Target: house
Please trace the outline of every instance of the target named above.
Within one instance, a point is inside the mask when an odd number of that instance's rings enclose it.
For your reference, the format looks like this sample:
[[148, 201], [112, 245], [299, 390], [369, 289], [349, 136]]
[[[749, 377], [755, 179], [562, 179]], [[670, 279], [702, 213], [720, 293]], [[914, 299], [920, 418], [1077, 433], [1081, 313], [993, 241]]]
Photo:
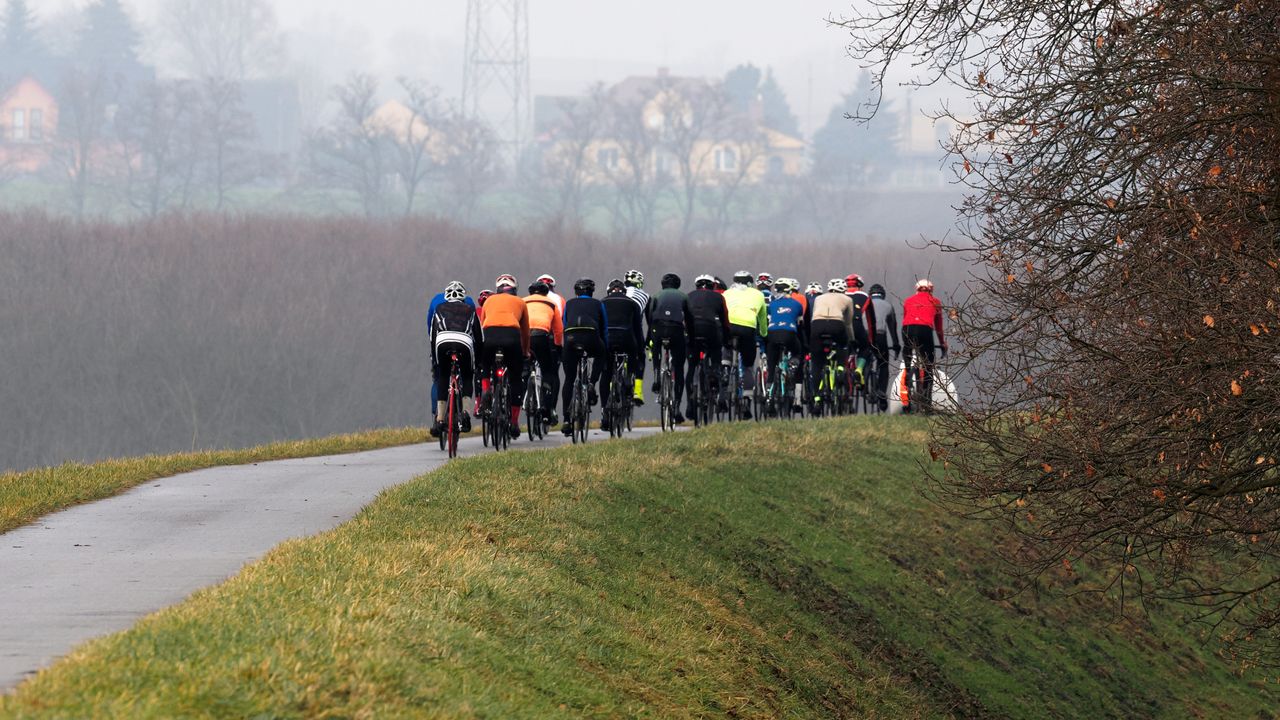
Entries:
[[[661, 68], [656, 76], [632, 76], [608, 88], [599, 97], [535, 97], [535, 137], [542, 166], [579, 167], [585, 183], [606, 184], [614, 178], [639, 175], [648, 179], [672, 179], [686, 163], [702, 185], [758, 184], [775, 179], [798, 176], [806, 170], [807, 145], [804, 141], [763, 125], [763, 111], [757, 106], [748, 113], [734, 112], [718, 93], [716, 87], [705, 79], [673, 76]], [[588, 122], [593, 114], [611, 121]], [[639, 165], [638, 174], [631, 165]]]
[[0, 164], [22, 172], [34, 172], [42, 168], [48, 160], [50, 148], [55, 137], [58, 124], [58, 104], [52, 92], [33, 75], [25, 75], [0, 95]]

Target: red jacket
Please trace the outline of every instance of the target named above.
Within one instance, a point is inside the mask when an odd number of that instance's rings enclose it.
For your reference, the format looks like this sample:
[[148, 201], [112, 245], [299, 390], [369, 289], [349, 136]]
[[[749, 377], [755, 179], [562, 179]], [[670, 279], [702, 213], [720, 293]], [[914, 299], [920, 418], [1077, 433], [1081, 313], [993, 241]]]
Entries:
[[932, 293], [924, 292], [918, 292], [904, 301], [904, 310], [902, 323], [903, 327], [912, 326], [932, 326], [937, 335], [939, 343], [945, 342], [943, 331], [943, 305]]

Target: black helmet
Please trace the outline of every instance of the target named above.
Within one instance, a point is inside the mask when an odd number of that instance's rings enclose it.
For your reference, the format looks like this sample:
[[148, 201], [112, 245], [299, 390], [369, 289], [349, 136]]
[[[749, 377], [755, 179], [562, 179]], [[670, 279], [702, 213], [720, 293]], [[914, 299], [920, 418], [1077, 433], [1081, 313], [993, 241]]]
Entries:
[[681, 278], [677, 275], [673, 273], [666, 273], [661, 280], [661, 284], [664, 289], [678, 289], [681, 285]]
[[727, 290], [727, 285], [723, 279], [718, 276], [715, 279], [715, 289], [723, 292], [723, 291]]
[[623, 280], [615, 278], [608, 283], [607, 290], [608, 294], [625, 294], [626, 290], [626, 286]]
[[538, 281], [540, 282], [535, 282], [529, 286], [529, 293], [532, 295], [540, 295], [545, 296], [550, 293], [550, 288], [546, 283]]
[[574, 285], [574, 291], [577, 296], [591, 296], [594, 294], [596, 287], [595, 281], [588, 278], [581, 278], [576, 281]]
[[887, 294], [883, 286], [879, 284], [873, 284], [870, 289], [870, 295], [875, 296], [883, 297]]

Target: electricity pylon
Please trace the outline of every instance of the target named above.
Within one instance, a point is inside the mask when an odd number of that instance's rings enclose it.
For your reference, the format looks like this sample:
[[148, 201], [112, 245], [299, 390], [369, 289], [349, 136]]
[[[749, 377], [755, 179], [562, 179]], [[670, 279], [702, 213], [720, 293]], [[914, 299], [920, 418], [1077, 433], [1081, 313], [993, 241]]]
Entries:
[[532, 122], [532, 108], [530, 82], [528, 0], [468, 0], [462, 105], [464, 112], [473, 119], [489, 119], [506, 149], [507, 159], [513, 163], [518, 160], [528, 140]]

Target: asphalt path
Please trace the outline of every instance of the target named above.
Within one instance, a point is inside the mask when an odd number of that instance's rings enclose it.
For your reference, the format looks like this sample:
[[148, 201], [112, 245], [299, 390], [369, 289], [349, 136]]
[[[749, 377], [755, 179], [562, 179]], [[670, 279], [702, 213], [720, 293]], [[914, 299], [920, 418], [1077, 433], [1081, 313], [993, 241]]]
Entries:
[[[448, 460], [436, 443], [343, 455], [213, 468], [153, 481], [112, 498], [68, 509], [0, 536], [0, 691], [7, 691], [88, 639], [126, 629], [141, 617], [181, 601], [196, 590], [221, 582], [283, 541], [328, 530], [348, 520], [382, 491], [442, 466]], [[570, 442], [555, 431], [547, 441], [531, 444], [525, 437], [511, 445], [512, 450], [556, 447]], [[460, 442], [461, 457], [489, 452], [477, 437]], [[592, 430], [591, 442], [605, 442], [608, 436]], [[650, 434], [657, 429], [637, 429], [636, 434]]]

